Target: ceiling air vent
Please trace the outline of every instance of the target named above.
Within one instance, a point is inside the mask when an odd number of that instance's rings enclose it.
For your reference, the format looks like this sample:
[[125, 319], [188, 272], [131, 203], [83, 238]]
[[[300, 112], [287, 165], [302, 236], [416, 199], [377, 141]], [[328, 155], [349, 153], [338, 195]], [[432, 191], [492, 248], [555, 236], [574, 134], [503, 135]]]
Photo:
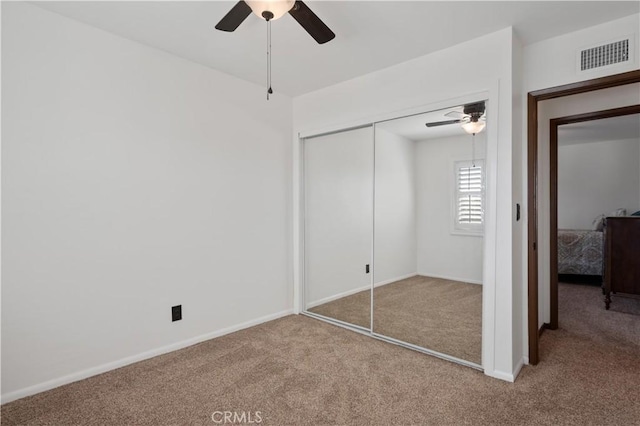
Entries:
[[580, 52], [580, 71], [584, 71], [629, 61], [630, 57], [630, 42], [628, 38], [623, 40], [618, 41], [607, 44], [585, 49]]

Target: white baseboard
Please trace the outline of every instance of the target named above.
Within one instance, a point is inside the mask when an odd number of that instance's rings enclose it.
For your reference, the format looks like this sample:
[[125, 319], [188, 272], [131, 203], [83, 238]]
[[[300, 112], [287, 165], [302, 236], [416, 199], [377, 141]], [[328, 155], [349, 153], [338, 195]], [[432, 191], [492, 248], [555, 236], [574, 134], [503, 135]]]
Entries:
[[525, 363], [528, 364], [528, 360], [526, 363], [525, 361], [525, 357], [522, 357], [516, 366], [513, 373], [514, 380], [514, 382], [517, 377], [525, 364]]
[[[371, 286], [367, 285], [361, 287], [344, 292], [321, 299], [307, 304], [306, 309], [310, 309], [317, 306], [339, 299], [355, 294], [362, 291], [370, 290]], [[389, 284], [394, 282], [413, 277], [417, 275], [416, 273], [409, 274], [376, 283], [373, 287], [378, 287]]]
[[375, 283], [374, 287], [378, 287], [393, 283], [402, 280], [410, 278], [419, 275], [415, 272], [412, 273], [408, 274], [390, 279], [376, 283]]
[[362, 291], [370, 290], [371, 286], [367, 285], [361, 287], [344, 292], [320, 299], [316, 301], [308, 303], [306, 307], [307, 310], [314, 307], [336, 300], [345, 297], [358, 293]]
[[417, 274], [421, 276], [430, 277], [444, 279], [453, 281], [457, 281], [465, 283], [475, 284], [482, 285], [482, 281], [480, 280], [476, 280], [457, 277], [447, 276], [425, 272], [420, 272]]
[[517, 364], [514, 369], [513, 373], [508, 373], [500, 371], [489, 371], [485, 370], [485, 374], [489, 376], [510, 382], [515, 382], [516, 379], [524, 365], [529, 363], [527, 357], [522, 357]]
[[524, 366], [525, 365], [527, 365], [531, 364], [529, 362], [529, 358], [528, 356], [524, 356], [523, 359]]
[[141, 361], [181, 349], [218, 337], [251, 327], [286, 316], [293, 314], [293, 308], [283, 311], [268, 315], [242, 323], [188, 339], [108, 363], [104, 364], [28, 387], [2, 395], [0, 399], [2, 404], [42, 392], [64, 385], [78, 381]]
[[484, 373], [488, 376], [502, 380], [510, 382], [514, 382], [515, 381], [515, 377], [513, 373], [508, 373], [496, 370], [492, 371], [485, 370]]

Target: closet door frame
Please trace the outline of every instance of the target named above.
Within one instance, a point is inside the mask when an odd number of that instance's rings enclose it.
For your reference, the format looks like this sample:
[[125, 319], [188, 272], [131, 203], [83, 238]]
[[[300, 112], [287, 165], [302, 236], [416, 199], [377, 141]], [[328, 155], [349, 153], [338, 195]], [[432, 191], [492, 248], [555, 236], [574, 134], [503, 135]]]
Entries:
[[[497, 140], [499, 113], [498, 103], [499, 93], [499, 83], [493, 89], [474, 93], [468, 95], [366, 118], [351, 123], [295, 133], [294, 138], [293, 173], [294, 178], [293, 187], [293, 239], [294, 313], [312, 317], [386, 342], [391, 343], [482, 371], [491, 376], [500, 377], [493, 372], [493, 364], [496, 342], [495, 328], [496, 270], [496, 217], [497, 213], [496, 192], [497, 160]], [[486, 204], [485, 209], [486, 219], [483, 249], [482, 345], [482, 361], [480, 365], [388, 337], [374, 333], [372, 328], [367, 329], [307, 311], [305, 295], [306, 280], [305, 267], [305, 200], [304, 139], [372, 126], [374, 131], [374, 156], [375, 154], [375, 124], [382, 122], [452, 107], [453, 106], [476, 102], [481, 100], [487, 101], [491, 119], [487, 141], [486, 160]], [[375, 267], [373, 263], [375, 235], [372, 228], [372, 242], [371, 307], [371, 327], [373, 323], [373, 293], [375, 278]], [[375, 207], [375, 167], [374, 170], [374, 197], [373, 201]], [[375, 228], [375, 210], [374, 212], [373, 228]]]

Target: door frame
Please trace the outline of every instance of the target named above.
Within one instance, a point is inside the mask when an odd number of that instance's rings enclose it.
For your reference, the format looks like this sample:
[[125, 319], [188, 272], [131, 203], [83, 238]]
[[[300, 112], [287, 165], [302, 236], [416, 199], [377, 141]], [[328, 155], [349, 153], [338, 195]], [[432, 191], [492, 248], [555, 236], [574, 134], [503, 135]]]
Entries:
[[544, 328], [551, 328], [551, 324], [544, 323], [542, 327], [538, 329], [538, 252], [537, 248], [538, 228], [538, 199], [537, 195], [538, 179], [538, 103], [545, 100], [569, 96], [629, 84], [640, 82], [640, 70], [634, 70], [628, 72], [529, 92], [527, 97], [527, 203], [528, 227], [527, 231], [528, 279], [528, 330], [529, 364], [536, 365], [539, 361], [539, 335]]
[[640, 104], [629, 106], [574, 115], [556, 118], [550, 120], [550, 181], [551, 188], [550, 213], [550, 259], [551, 263], [550, 268], [550, 319], [549, 328], [553, 330], [558, 328], [558, 319], [559, 315], [558, 300], [558, 264], [557, 241], [558, 228], [557, 224], [558, 212], [558, 126], [562, 125], [602, 119], [635, 114], [640, 114]]

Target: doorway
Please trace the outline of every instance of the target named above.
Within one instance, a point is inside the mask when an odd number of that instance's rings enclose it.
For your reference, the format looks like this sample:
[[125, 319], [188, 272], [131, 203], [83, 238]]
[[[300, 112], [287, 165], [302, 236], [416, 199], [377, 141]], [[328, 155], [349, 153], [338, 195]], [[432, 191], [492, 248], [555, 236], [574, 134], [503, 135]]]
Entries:
[[[551, 328], [551, 321], [539, 327], [539, 310], [538, 235], [539, 202], [538, 195], [539, 176], [538, 157], [538, 108], [541, 101], [558, 98], [610, 88], [640, 82], [640, 69], [620, 74], [536, 91], [528, 93], [527, 132], [527, 155], [528, 159], [527, 170], [528, 214], [527, 246], [528, 258], [528, 327], [529, 363], [535, 366], [539, 361], [539, 335], [544, 328]], [[551, 313], [555, 308], [551, 307]], [[557, 313], [557, 303], [555, 309]]]
[[[562, 240], [571, 240], [567, 246], [581, 253], [568, 253], [559, 260], [559, 227], [567, 227], [559, 225], [559, 202], [558, 198], [559, 188], [559, 127], [580, 123], [592, 123], [619, 117], [632, 117], [640, 112], [640, 104], [625, 107], [557, 118], [550, 120], [551, 211], [550, 266], [550, 321], [549, 328], [554, 330], [558, 328], [559, 318], [559, 305], [558, 300], [559, 274], [571, 274], [591, 276], [602, 276], [603, 254], [604, 241], [601, 223], [596, 223], [587, 231], [578, 232], [574, 229], [588, 228], [582, 224], [578, 226], [568, 226], [573, 231], [562, 231]], [[608, 211], [612, 211], [608, 216], [617, 215], [616, 209], [623, 210], [626, 206], [610, 208], [603, 204], [601, 210], [604, 217]], [[593, 251], [594, 257], [588, 261], [580, 254], [589, 251]], [[559, 267], [559, 261], [563, 260], [561, 269]], [[592, 126], [591, 131], [595, 130]]]

